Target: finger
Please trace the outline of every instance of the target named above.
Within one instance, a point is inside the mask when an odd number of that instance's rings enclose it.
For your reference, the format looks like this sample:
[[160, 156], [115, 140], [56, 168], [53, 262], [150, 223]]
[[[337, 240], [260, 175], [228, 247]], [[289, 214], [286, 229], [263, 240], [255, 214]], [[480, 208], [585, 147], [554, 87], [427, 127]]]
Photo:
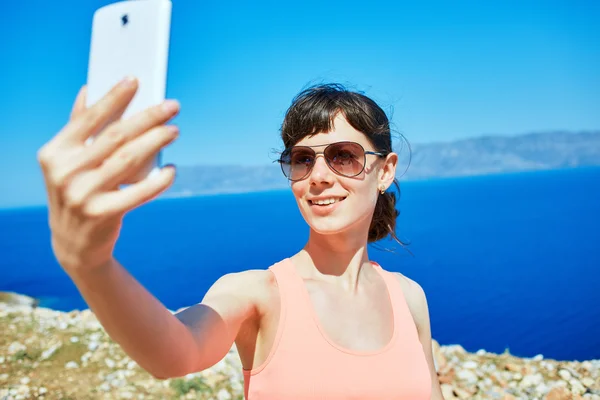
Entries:
[[77, 118], [87, 109], [86, 105], [87, 91], [87, 85], [83, 85], [80, 89], [73, 105], [70, 116], [70, 120], [73, 120]]
[[124, 214], [154, 199], [170, 187], [174, 180], [176, 171], [174, 166], [166, 166], [160, 170], [158, 174], [121, 189], [108, 192], [104, 192], [95, 196], [88, 201], [85, 212], [89, 215], [106, 216]]
[[100, 100], [83, 112], [75, 119], [68, 124], [59, 134], [56, 139], [61, 145], [65, 143], [83, 143], [88, 138], [96, 134], [116, 116], [121, 115], [125, 110], [135, 95], [138, 87], [137, 80], [133, 78], [126, 78], [116, 85], [105, 95]]
[[[44, 180], [45, 182], [49, 205], [54, 204], [55, 193], [46, 173], [56, 164], [52, 161], [57, 159], [57, 152], [60, 150], [53, 139], [39, 149], [37, 154], [37, 158], [44, 174]], [[86, 104], [87, 86], [83, 85], [80, 89], [73, 104], [70, 116], [70, 120], [77, 118], [80, 114], [86, 110]]]
[[[173, 100], [169, 100], [160, 105], [151, 107], [125, 120], [120, 120], [112, 124], [98, 136], [94, 143], [90, 146], [81, 154], [82, 160], [78, 161], [81, 167], [92, 166], [96, 166], [106, 159], [113, 153], [125, 144], [139, 137], [157, 126], [162, 126], [177, 114], [179, 110], [179, 103]], [[174, 127], [168, 129], [177, 129]]]
[[110, 157], [98, 168], [90, 172], [90, 176], [86, 177], [86, 186], [89, 186], [89, 192], [98, 191], [101, 189], [110, 189], [127, 182], [129, 177], [133, 176], [146, 166], [161, 149], [174, 141], [178, 135], [178, 130], [176, 126], [165, 126], [163, 125], [152, 129], [145, 134], [129, 142], [122, 147]]
[[114, 152], [126, 143], [136, 138], [145, 133], [155, 126], [161, 126], [176, 114], [179, 110], [179, 103], [171, 100], [163, 103], [163, 104], [151, 107], [125, 120], [120, 120], [113, 123], [102, 132], [90, 145], [80, 149], [67, 159], [56, 161], [57, 167], [60, 171], [60, 176], [71, 176], [78, 173], [82, 170], [99, 167]]

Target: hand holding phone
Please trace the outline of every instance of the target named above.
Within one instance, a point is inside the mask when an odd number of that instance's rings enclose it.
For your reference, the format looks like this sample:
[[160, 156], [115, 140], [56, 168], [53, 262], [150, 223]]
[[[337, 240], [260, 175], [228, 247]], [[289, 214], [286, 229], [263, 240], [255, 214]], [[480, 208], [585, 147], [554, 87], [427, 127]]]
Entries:
[[[161, 103], [165, 99], [166, 91], [171, 12], [172, 7], [170, 0], [136, 0], [117, 2], [101, 8], [96, 11], [93, 18], [91, 43], [89, 59], [87, 91], [87, 107], [93, 105], [117, 83], [127, 76], [135, 77], [138, 81], [138, 91], [121, 117], [125, 119], [147, 108]], [[162, 151], [159, 151], [156, 155], [146, 162], [140, 170], [132, 172], [128, 183], [136, 182], [152, 174], [156, 174], [161, 164]]]
[[[125, 214], [160, 195], [174, 182], [175, 169], [171, 167], [157, 168], [156, 155], [178, 137], [178, 127], [166, 124], [179, 112], [179, 104], [174, 101], [164, 101], [164, 69], [137, 65], [138, 69], [125, 68], [125, 63], [117, 62], [118, 66], [102, 71], [100, 67], [106, 64], [108, 48], [95, 45], [92, 53], [102, 57], [91, 57], [89, 86], [82, 88], [73, 106], [69, 122], [49, 141], [38, 150], [37, 157], [45, 179], [53, 251], [61, 266], [70, 274], [101, 268], [110, 262]], [[152, 178], [134, 179], [143, 176], [153, 168], [155, 174]], [[160, 67], [161, 57], [155, 57], [153, 62]], [[121, 79], [133, 75], [139, 79]], [[128, 20], [138, 12], [129, 14]], [[123, 183], [133, 183], [122, 187]]]

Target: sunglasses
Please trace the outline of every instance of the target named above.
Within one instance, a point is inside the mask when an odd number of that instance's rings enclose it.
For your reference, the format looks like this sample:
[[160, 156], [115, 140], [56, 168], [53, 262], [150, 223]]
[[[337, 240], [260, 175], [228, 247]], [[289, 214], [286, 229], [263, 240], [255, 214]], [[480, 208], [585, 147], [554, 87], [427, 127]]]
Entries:
[[[330, 169], [341, 176], [348, 177], [354, 177], [362, 173], [365, 167], [367, 155], [375, 155], [379, 157], [385, 157], [385, 154], [380, 152], [366, 151], [359, 143], [351, 142], [337, 142], [326, 145], [310, 146], [294, 146], [283, 151], [279, 160], [280, 165], [284, 175], [291, 181], [299, 181], [304, 179], [309, 175], [313, 168], [318, 154], [323, 154], [325, 160]], [[322, 147], [325, 146], [322, 152], [315, 152], [312, 147]]]

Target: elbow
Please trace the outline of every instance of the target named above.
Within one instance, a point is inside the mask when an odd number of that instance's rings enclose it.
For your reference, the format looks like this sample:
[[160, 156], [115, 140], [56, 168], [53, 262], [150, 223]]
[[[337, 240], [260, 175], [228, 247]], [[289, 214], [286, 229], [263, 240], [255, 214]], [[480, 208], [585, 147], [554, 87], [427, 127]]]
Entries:
[[182, 377], [188, 374], [188, 372], [176, 371], [148, 371], [153, 378], [157, 380], [161, 380], [162, 381], [170, 379]]
[[166, 380], [178, 377], [181, 375], [173, 371], [153, 369], [146, 369], [146, 373], [147, 371], [154, 379], [163, 381]]
[[169, 379], [171, 379], [172, 378], [165, 375], [159, 374], [151, 374], [152, 376], [155, 380], [159, 380], [163, 381]]
[[146, 371], [155, 379], [164, 381], [165, 380], [182, 377], [192, 372], [191, 370], [185, 369], [180, 366], [179, 368], [175, 369], [150, 370]]
[[181, 360], [178, 360], [168, 363], [162, 365], [162, 368], [153, 368], [147, 370], [152, 376], [155, 379], [164, 381], [170, 379], [183, 377], [189, 374], [201, 371], [202, 369], [197, 368], [197, 364], [196, 360], [191, 360], [187, 361]]

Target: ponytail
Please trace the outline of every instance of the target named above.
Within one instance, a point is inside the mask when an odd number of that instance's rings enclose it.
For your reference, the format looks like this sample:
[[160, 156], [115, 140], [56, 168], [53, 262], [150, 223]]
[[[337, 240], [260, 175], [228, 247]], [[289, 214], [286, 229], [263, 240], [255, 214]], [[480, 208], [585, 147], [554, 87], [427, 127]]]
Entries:
[[[386, 191], [378, 197], [368, 234], [368, 242], [371, 243], [381, 240], [389, 235], [400, 244], [404, 246], [406, 244], [399, 240], [395, 232], [396, 220], [400, 213], [396, 208], [396, 193]], [[393, 180], [397, 190], [399, 196], [400, 190], [397, 180]]]

